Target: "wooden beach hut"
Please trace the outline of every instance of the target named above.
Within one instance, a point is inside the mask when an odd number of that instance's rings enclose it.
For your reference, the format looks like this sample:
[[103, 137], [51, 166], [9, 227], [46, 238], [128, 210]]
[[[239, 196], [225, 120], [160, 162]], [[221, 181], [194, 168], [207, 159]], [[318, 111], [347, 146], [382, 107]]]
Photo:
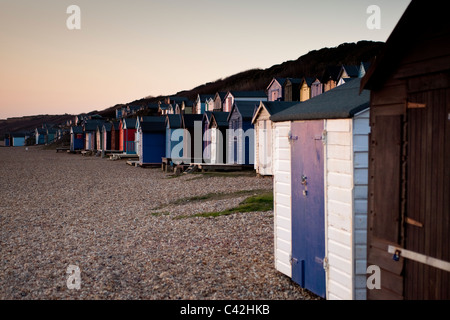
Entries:
[[102, 145], [101, 150], [106, 152], [107, 151], [111, 151], [111, 137], [112, 123], [108, 122], [106, 123], [104, 123], [101, 130], [102, 132]]
[[252, 121], [253, 116], [259, 104], [259, 101], [235, 101], [228, 117], [229, 126], [228, 135], [228, 164], [253, 165], [254, 163], [255, 146], [254, 139], [254, 128]]
[[324, 87], [322, 82], [319, 78], [315, 78], [312, 84], [311, 85], [311, 98], [313, 98], [323, 93], [324, 91]]
[[84, 147], [84, 138], [83, 127], [81, 126], [72, 126], [70, 130], [70, 151], [74, 152], [78, 150], [82, 150]]
[[26, 134], [24, 133], [14, 132], [16, 133], [11, 133], [10, 137], [11, 139], [11, 146], [17, 147], [21, 147], [25, 146], [26, 142]]
[[367, 206], [369, 119], [369, 91], [363, 91], [360, 95], [360, 80], [355, 80], [272, 116], [271, 120], [285, 126], [277, 136], [274, 158], [274, 180], [275, 262], [276, 269], [290, 277], [303, 287], [327, 299], [366, 299], [366, 260]]
[[284, 85], [286, 81], [286, 78], [273, 78], [266, 90], [267, 92], [268, 101], [283, 101], [284, 99]]
[[139, 127], [139, 134], [140, 138], [139, 145], [139, 164], [142, 166], [148, 165], [161, 164], [163, 159], [166, 155], [166, 132], [165, 117], [154, 116], [156, 117], [148, 117], [143, 121], [140, 122]]
[[44, 145], [46, 140], [46, 130], [42, 128], [36, 128], [35, 131], [35, 137], [36, 139], [35, 144], [38, 145]]
[[95, 120], [88, 120], [84, 123], [83, 127], [84, 139], [84, 149], [87, 151], [95, 151], [97, 148], [97, 141], [96, 136], [98, 124], [99, 125], [103, 123], [103, 121]]
[[298, 104], [298, 102], [284, 102], [276, 101], [274, 102], [260, 102], [260, 103], [252, 119], [255, 130], [255, 167], [256, 173], [262, 176], [271, 175], [273, 174], [273, 161], [272, 157], [273, 151], [273, 123], [269, 118], [279, 112]]
[[119, 150], [126, 154], [136, 154], [135, 142], [136, 126], [137, 120], [134, 118], [125, 118], [120, 120], [120, 126], [119, 124], [120, 129], [119, 133], [120, 139]]
[[288, 78], [285, 83], [284, 86], [284, 101], [290, 102], [295, 101], [300, 101], [300, 87], [302, 82], [302, 78]]
[[120, 121], [114, 121], [113, 123], [112, 121], [111, 132], [111, 151], [120, 151]]
[[167, 115], [165, 120], [166, 130], [166, 153], [165, 151], [166, 158], [172, 159], [173, 161], [180, 162], [183, 157], [183, 143], [184, 135], [182, 125], [182, 116], [178, 114], [176, 115]]
[[378, 266], [381, 270], [381, 290], [367, 290], [369, 299], [450, 300], [450, 99], [450, 24], [445, 10], [436, 9], [438, 3], [413, 0], [387, 41], [384, 50], [377, 58], [363, 79], [362, 88], [371, 90], [371, 102], [370, 121], [371, 125], [369, 203], [368, 264]]
[[202, 144], [203, 162], [208, 163], [212, 162], [211, 161], [211, 130], [209, 129], [212, 116], [213, 112], [211, 111], [206, 111], [203, 115], [202, 124]]
[[4, 142], [6, 147], [7, 145], [7, 147], [11, 146], [11, 137], [9, 133], [6, 133], [4, 137]]
[[202, 148], [203, 142], [202, 128], [202, 124], [203, 114], [186, 114], [182, 116], [182, 123], [184, 131], [183, 144], [183, 158], [185, 163], [202, 163], [203, 152]]
[[209, 128], [211, 131], [211, 148], [210, 150], [211, 156], [210, 160], [211, 164], [223, 164], [227, 163], [227, 145], [228, 147], [227, 138], [227, 130], [229, 126], [228, 118], [229, 114], [228, 112], [212, 112]]
[[310, 99], [311, 97], [311, 88], [313, 83], [316, 79], [315, 78], [305, 77], [304, 77], [300, 85], [300, 102], [302, 102]]

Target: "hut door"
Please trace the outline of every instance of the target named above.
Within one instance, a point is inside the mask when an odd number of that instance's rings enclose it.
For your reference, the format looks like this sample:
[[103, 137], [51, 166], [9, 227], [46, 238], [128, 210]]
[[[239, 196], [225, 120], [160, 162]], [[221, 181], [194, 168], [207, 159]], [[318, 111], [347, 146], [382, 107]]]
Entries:
[[[406, 216], [404, 220], [405, 236], [405, 249], [420, 254], [446, 262], [450, 262], [450, 251], [448, 245], [450, 241], [449, 202], [448, 198], [450, 187], [449, 177], [450, 141], [450, 92], [449, 88], [445, 88], [424, 92], [410, 93], [408, 97], [408, 144], [407, 199]], [[405, 259], [404, 287], [404, 297], [408, 300], [450, 300], [450, 272], [445, 271], [410, 259]], [[409, 85], [413, 88], [419, 88], [424, 85], [421, 78], [416, 81], [411, 80]]]
[[323, 121], [293, 122], [291, 129], [292, 136], [291, 140], [292, 174], [292, 279], [301, 286], [325, 298], [325, 273], [323, 261], [325, 256], [325, 234], [324, 211], [324, 167], [322, 135], [324, 128]]

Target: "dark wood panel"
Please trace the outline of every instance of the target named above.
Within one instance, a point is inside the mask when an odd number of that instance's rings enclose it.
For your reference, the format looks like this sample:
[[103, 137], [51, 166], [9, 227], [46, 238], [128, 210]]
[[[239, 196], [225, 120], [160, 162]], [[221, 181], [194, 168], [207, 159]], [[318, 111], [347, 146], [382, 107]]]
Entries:
[[381, 90], [371, 96], [371, 106], [386, 105], [401, 104], [406, 102], [407, 95], [406, 94], [406, 88], [405, 84], [400, 84], [398, 85], [385, 87]]
[[[423, 109], [408, 109], [409, 128], [408, 181], [408, 217], [423, 223], [423, 228], [412, 225], [406, 225], [406, 249], [446, 261], [450, 261], [449, 248], [449, 210], [448, 205], [449, 191], [449, 180], [448, 173], [449, 161], [448, 156], [450, 152], [448, 131], [449, 123], [448, 114], [449, 90], [434, 90], [416, 93], [408, 95], [408, 101], [426, 103], [427, 107]], [[449, 299], [448, 290], [450, 286], [448, 273], [414, 261], [407, 261], [405, 267], [405, 299]]]
[[374, 167], [374, 172], [369, 179], [374, 180], [373, 187], [373, 217], [372, 232], [374, 236], [397, 244], [399, 240], [400, 185], [401, 175], [400, 160], [401, 162], [402, 136], [402, 116], [384, 116], [382, 117], [376, 117], [376, 130], [373, 131], [372, 136], [373, 142], [371, 146], [374, 150], [374, 160], [372, 164]]

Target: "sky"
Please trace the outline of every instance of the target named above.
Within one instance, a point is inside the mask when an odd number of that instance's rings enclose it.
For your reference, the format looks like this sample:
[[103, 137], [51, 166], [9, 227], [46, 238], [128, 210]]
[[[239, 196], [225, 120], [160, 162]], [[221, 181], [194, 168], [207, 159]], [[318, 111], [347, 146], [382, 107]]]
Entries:
[[[363, 40], [386, 41], [411, 0], [276, 0], [121, 0], [0, 0], [0, 119], [29, 115], [52, 114], [76, 114], [104, 109], [117, 104], [125, 103], [148, 96], [169, 95], [243, 71], [255, 68], [264, 69], [288, 60], [294, 60], [312, 50]], [[380, 29], [369, 29], [366, 21], [373, 15], [366, 11], [371, 4], [380, 7]], [[73, 11], [66, 12], [70, 5], [76, 5], [80, 10], [79, 20], [74, 20]], [[79, 29], [68, 29], [68, 23], [79, 21]]]

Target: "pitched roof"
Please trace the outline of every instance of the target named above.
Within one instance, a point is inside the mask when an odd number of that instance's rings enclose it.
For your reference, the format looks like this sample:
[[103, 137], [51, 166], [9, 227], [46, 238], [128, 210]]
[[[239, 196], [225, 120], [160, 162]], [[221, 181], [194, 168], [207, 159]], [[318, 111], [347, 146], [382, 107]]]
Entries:
[[233, 106], [228, 117], [228, 121], [229, 121], [232, 114], [236, 109], [241, 115], [243, 119], [244, 120], [251, 121], [253, 117], [254, 113], [260, 102], [261, 101], [236, 101]]
[[286, 86], [288, 83], [293, 84], [300, 85], [302, 83], [303, 79], [304, 78], [287, 78], [285, 84]]
[[133, 118], [124, 118], [126, 119], [121, 119], [123, 120], [122, 122], [123, 128], [130, 129], [136, 129], [137, 119]]
[[215, 97], [215, 95], [199, 95], [200, 99], [200, 101], [205, 101], [209, 99], [214, 99]]
[[358, 77], [360, 68], [358, 67], [360, 66], [350, 65], [343, 65], [342, 68], [346, 72], [349, 77], [353, 78]]
[[203, 116], [203, 114], [186, 114], [184, 115], [183, 116], [183, 128], [194, 128], [195, 122], [198, 121], [202, 122]]
[[109, 123], [104, 123], [102, 127], [102, 131], [110, 132], [112, 128], [112, 123], [111, 123], [107, 122]]
[[71, 127], [71, 133], [75, 134], [79, 134], [83, 133], [83, 127], [81, 126], [75, 126]]
[[278, 82], [278, 84], [282, 87], [283, 87], [287, 79], [287, 78], [274, 77], [271, 81], [267, 88], [268, 89], [274, 82]]
[[302, 85], [304, 81], [305, 83], [306, 81], [307, 86], [310, 87], [311, 87], [312, 84], [316, 79], [317, 78], [305, 77], [302, 80]]
[[291, 102], [275, 101], [273, 102], [261, 102], [253, 117], [252, 122], [253, 123], [255, 123], [257, 119], [259, 113], [262, 108], [265, 108], [270, 115], [271, 116], [278, 113], [288, 109], [289, 108], [293, 106], [298, 104], [298, 102]]
[[224, 100], [226, 95], [227, 95], [227, 92], [217, 92], [215, 96], [215, 98], [218, 96], [222, 102]]
[[342, 67], [340, 66], [328, 66], [325, 71], [322, 77], [322, 82], [325, 83], [329, 81], [330, 80], [337, 81], [338, 77]]
[[181, 128], [182, 126], [182, 122], [181, 115], [179, 114], [172, 114], [170, 115], [166, 115], [166, 125], [168, 124], [170, 128], [174, 129]]
[[146, 122], [161, 123], [165, 123], [166, 119], [165, 117], [161, 116], [141, 116], [140, 118], [139, 116], [140, 123]]
[[271, 120], [275, 122], [285, 121], [306, 120], [331, 119], [338, 119], [351, 118], [356, 114], [368, 108], [370, 99], [370, 92], [366, 90], [359, 94], [359, 90], [361, 79], [356, 79], [352, 81], [322, 94], [304, 102], [298, 104], [286, 110], [271, 116]]
[[84, 127], [84, 131], [95, 131], [97, 130], [97, 126], [104, 123], [104, 121], [100, 120], [89, 120], [85, 122]]
[[210, 126], [210, 128], [214, 118], [215, 123], [216, 122], [218, 127], [228, 127], [229, 124], [228, 117], [230, 113], [228, 112], [213, 112], [211, 117]]
[[236, 97], [241, 98], [257, 98], [264, 97], [266, 98], [267, 96], [264, 90], [259, 90], [261, 91], [230, 91], [231, 94], [236, 98]]

